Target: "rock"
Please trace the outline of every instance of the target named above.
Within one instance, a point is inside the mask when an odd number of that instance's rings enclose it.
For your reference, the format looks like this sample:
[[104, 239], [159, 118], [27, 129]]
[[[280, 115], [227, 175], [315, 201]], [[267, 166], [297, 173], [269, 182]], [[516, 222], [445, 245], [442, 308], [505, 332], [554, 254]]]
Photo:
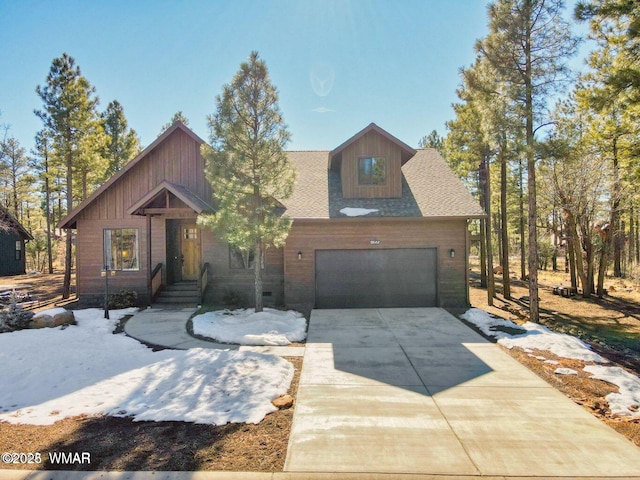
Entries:
[[31, 323], [30, 328], [51, 328], [60, 326], [65, 325], [77, 325], [74, 315], [72, 311], [64, 311], [66, 312], [59, 313], [54, 316], [43, 314], [45, 315], [40, 315], [32, 319]]
[[40, 315], [32, 319], [30, 326], [30, 328], [36, 328], [34, 329], [50, 327], [53, 321], [53, 317], [49, 315]]
[[493, 268], [493, 273], [498, 275], [503, 273], [503, 267], [499, 265]]
[[293, 405], [294, 401], [293, 397], [290, 395], [286, 394], [279, 397], [272, 401], [272, 404], [279, 409], [284, 409], [289, 408]]
[[74, 315], [72, 311], [65, 311], [54, 316], [53, 319], [54, 326], [69, 325], [76, 325], [77, 323], [75, 319]]

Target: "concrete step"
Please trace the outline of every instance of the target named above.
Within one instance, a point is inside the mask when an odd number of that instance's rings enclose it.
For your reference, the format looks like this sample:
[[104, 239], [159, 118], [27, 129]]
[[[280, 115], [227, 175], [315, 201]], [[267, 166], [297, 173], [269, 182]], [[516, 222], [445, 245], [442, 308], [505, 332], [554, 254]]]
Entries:
[[196, 296], [199, 296], [199, 291], [200, 290], [197, 289], [193, 290], [162, 290], [159, 295], [161, 296], [172, 297]]
[[170, 285], [163, 286], [163, 291], [198, 291], [198, 286], [197, 282], [181, 282]]
[[198, 295], [169, 296], [165, 296], [161, 294], [155, 299], [154, 303], [163, 304], [187, 304], [196, 305], [200, 303], [200, 296]]

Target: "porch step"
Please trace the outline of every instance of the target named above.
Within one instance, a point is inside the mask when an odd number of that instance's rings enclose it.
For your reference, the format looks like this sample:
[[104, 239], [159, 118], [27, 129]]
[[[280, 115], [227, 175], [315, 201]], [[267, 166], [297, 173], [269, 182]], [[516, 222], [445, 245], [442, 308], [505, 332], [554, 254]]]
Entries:
[[201, 299], [200, 293], [198, 287], [197, 282], [180, 282], [175, 284], [166, 286], [162, 289], [156, 298], [154, 303], [163, 304], [170, 304], [174, 305], [179, 304], [184, 305], [182, 304], [196, 305], [200, 303]]
[[196, 281], [186, 281], [184, 282], [178, 282], [171, 285], [164, 286], [164, 291], [198, 291], [198, 285]]

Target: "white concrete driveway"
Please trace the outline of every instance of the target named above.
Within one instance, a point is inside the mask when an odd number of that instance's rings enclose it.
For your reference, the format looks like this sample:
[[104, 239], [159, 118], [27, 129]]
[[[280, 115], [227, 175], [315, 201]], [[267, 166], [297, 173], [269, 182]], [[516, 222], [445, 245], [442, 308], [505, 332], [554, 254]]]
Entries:
[[567, 476], [600, 477], [618, 476], [640, 478], [640, 449], [570, 400], [509, 356], [496, 345], [488, 342], [447, 312], [437, 308], [399, 309], [314, 310], [311, 315], [307, 345], [284, 472], [365, 472], [492, 476]]

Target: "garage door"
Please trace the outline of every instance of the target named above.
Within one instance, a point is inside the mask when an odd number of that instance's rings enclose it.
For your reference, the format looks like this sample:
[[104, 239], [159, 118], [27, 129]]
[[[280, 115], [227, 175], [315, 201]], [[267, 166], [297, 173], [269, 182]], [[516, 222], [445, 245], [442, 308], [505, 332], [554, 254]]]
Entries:
[[437, 302], [437, 259], [436, 248], [426, 249], [387, 249], [365, 250], [316, 250], [316, 308], [408, 307], [415, 306], [436, 306]]

